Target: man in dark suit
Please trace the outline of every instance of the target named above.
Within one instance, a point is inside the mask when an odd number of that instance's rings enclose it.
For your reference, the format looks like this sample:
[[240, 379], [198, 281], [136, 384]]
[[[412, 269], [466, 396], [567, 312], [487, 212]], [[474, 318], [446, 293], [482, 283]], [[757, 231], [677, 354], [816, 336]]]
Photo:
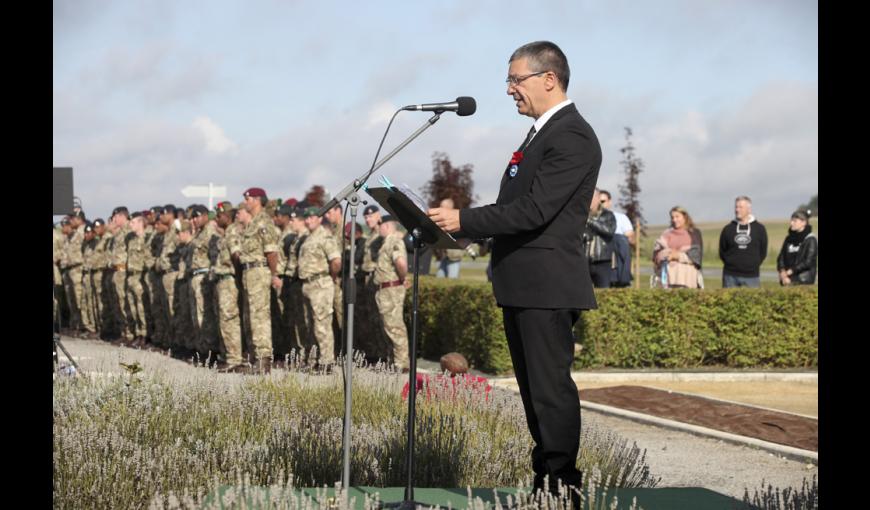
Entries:
[[[504, 172], [496, 204], [459, 210], [429, 209], [429, 216], [444, 230], [475, 238], [493, 237], [492, 280], [496, 301], [503, 310], [504, 326], [529, 428], [535, 444], [532, 454], [535, 490], [556, 491], [557, 482], [580, 489], [583, 474], [576, 469], [580, 432], [580, 409], [578, 391], [570, 375], [574, 351], [573, 327], [581, 310], [597, 308], [582, 240], [602, 158], [598, 138], [566, 95], [570, 72], [565, 55], [552, 42], [533, 42], [518, 48], [510, 58], [507, 93], [514, 98], [519, 113], [536, 119], [534, 126]], [[544, 487], [544, 477], [549, 476], [549, 487]]]

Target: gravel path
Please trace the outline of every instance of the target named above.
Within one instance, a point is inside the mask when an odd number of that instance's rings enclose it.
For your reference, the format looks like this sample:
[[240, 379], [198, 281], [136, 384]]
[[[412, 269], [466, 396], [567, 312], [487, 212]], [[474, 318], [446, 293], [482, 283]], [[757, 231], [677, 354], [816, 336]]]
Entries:
[[[793, 487], [799, 490], [804, 479], [811, 481], [813, 475], [818, 476], [818, 467], [779, 457], [765, 451], [619, 418], [583, 409], [583, 424], [591, 424], [619, 434], [648, 452], [646, 457], [652, 476], [661, 477], [659, 487], [704, 487], [742, 500], [745, 489], [749, 489], [750, 495], [761, 486], [762, 480], [778, 488]], [[124, 372], [117, 363], [138, 361], [144, 366], [155, 370], [196, 370], [184, 362], [156, 353], [113, 346], [104, 342], [63, 338], [62, 343], [85, 371]], [[432, 370], [438, 368], [436, 363], [421, 362], [421, 368]], [[61, 361], [66, 357], [59, 351]]]
[[744, 489], [749, 489], [750, 496], [761, 487], [762, 479], [767, 483], [779, 488], [792, 487], [799, 490], [804, 478], [810, 483], [813, 475], [818, 476], [818, 466], [805, 464], [750, 447], [737, 445], [714, 439], [640, 423], [583, 409], [583, 421], [614, 432], [636, 443], [639, 448], [648, 450], [646, 458], [652, 474], [661, 477], [660, 487], [704, 487], [742, 500]]

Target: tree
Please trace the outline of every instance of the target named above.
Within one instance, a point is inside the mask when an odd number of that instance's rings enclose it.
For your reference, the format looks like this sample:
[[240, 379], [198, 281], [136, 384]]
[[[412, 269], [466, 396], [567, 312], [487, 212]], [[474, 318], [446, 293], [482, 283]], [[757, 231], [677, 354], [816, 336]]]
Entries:
[[638, 180], [638, 176], [643, 170], [643, 161], [639, 158], [635, 156], [635, 148], [631, 142], [632, 131], [630, 127], [625, 127], [626, 146], [620, 149], [625, 158], [620, 163], [624, 168], [625, 176], [626, 180], [624, 185], [619, 185], [620, 197], [618, 206], [623, 209], [631, 221], [633, 226], [638, 220], [640, 223], [640, 234], [646, 235], [646, 221], [642, 214], [642, 208], [639, 201], [639, 194], [641, 190]]
[[468, 207], [479, 198], [473, 194], [473, 165], [467, 164], [457, 167], [453, 166], [446, 153], [434, 152], [432, 158], [432, 177], [422, 188], [423, 197], [428, 203], [430, 207], [437, 207], [443, 199], [449, 198], [453, 200], [455, 208], [460, 209]]
[[325, 188], [320, 185], [315, 185], [306, 193], [304, 201], [310, 206], [322, 207], [325, 203]]
[[814, 194], [810, 199], [809, 203], [798, 206], [798, 210], [806, 211], [810, 209], [812, 217], [818, 217], [818, 194]]

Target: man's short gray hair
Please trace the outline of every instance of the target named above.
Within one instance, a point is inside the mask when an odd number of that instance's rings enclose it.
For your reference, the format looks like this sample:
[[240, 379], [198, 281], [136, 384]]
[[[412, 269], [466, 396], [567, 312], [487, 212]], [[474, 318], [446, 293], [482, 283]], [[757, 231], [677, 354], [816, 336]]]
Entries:
[[742, 196], [738, 196], [735, 200], [735, 203], [740, 201], [744, 201], [750, 204], [752, 204], [752, 203], [751, 199], [747, 196], [746, 196], [740, 195]]
[[531, 71], [536, 72], [552, 71], [556, 76], [563, 90], [567, 92], [570, 76], [570, 70], [567, 59], [561, 49], [554, 43], [547, 41], [536, 41], [524, 45], [514, 51], [509, 60], [510, 63], [520, 58], [526, 58]]

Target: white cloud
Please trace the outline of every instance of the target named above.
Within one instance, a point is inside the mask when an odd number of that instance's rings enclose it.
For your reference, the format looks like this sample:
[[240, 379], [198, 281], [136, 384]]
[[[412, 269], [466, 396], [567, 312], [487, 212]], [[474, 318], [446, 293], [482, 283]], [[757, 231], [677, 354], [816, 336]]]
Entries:
[[200, 116], [194, 120], [193, 125], [201, 134], [204, 137], [207, 151], [218, 154], [231, 153], [237, 152], [237, 144], [227, 137], [222, 128], [207, 116]]

